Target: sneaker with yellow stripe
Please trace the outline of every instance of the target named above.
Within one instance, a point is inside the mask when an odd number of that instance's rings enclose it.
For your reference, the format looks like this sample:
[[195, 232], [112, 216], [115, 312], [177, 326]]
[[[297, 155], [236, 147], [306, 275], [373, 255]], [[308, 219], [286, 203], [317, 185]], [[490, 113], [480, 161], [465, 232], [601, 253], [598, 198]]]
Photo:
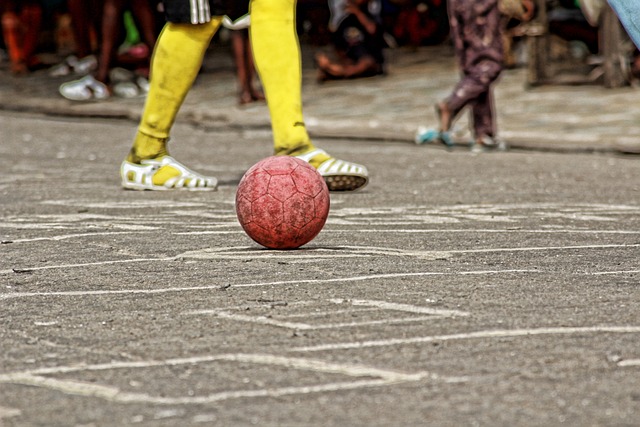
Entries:
[[208, 177], [197, 173], [189, 169], [169, 156], [156, 159], [142, 160], [139, 164], [130, 162], [125, 160], [121, 166], [120, 172], [122, 181], [122, 185], [125, 189], [140, 190], [178, 190], [201, 191], [213, 191], [217, 189], [217, 179], [213, 177]]
[[[355, 191], [363, 188], [368, 184], [369, 178], [368, 171], [365, 166], [331, 157], [323, 150], [316, 149], [307, 153], [295, 156], [313, 165], [324, 179], [330, 191]], [[326, 159], [317, 164], [313, 159], [319, 157]]]

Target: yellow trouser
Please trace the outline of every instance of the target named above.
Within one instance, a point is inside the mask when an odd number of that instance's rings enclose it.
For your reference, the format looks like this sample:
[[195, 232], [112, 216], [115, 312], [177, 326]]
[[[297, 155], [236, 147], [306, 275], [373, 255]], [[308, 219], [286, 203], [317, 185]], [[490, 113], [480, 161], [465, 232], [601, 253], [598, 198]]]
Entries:
[[[264, 88], [270, 112], [274, 139], [274, 154], [298, 155], [314, 149], [304, 124], [301, 101], [301, 60], [295, 25], [295, 0], [252, 0], [250, 4], [251, 12], [251, 40], [256, 66]], [[154, 50], [151, 70], [150, 89], [133, 147], [128, 157], [129, 161], [138, 162], [142, 159], [159, 157], [167, 154], [166, 143], [177, 114], [198, 73], [205, 53], [213, 36], [221, 25], [221, 17], [215, 17], [211, 22], [199, 25], [167, 23], [163, 29]], [[314, 159], [315, 163], [325, 159]]]

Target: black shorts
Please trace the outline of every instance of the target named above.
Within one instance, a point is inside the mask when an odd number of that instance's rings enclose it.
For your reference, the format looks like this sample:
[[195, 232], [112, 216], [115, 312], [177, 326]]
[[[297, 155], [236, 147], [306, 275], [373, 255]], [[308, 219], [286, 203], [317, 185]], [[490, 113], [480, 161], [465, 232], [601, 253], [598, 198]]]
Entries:
[[212, 16], [221, 16], [226, 15], [233, 20], [237, 19], [249, 12], [249, 0], [164, 0], [163, 2], [167, 21], [174, 23], [186, 23], [199, 24], [209, 22]]

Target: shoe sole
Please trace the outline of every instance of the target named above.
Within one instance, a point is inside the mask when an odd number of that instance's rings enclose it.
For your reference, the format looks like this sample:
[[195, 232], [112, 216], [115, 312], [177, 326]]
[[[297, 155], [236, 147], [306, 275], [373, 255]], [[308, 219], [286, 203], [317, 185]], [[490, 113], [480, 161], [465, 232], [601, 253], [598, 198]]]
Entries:
[[360, 176], [338, 175], [331, 176], [325, 176], [324, 178], [326, 183], [329, 190], [333, 192], [346, 191], [355, 191], [363, 188], [367, 184], [368, 180], [365, 178]]

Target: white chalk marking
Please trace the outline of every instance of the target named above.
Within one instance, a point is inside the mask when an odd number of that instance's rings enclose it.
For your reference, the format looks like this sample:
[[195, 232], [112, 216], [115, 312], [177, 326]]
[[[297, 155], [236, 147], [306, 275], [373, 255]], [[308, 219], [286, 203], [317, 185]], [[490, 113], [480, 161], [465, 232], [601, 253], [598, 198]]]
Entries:
[[[404, 257], [409, 256], [430, 260], [442, 259], [457, 254], [490, 253], [562, 250], [579, 250], [629, 248], [640, 247], [640, 244], [606, 244], [604, 245], [550, 246], [538, 247], [504, 248], [461, 249], [457, 250], [435, 251], [407, 250], [384, 247], [362, 246], [344, 246], [329, 248], [323, 248], [303, 249], [296, 253], [278, 251], [256, 250], [249, 251], [244, 248], [232, 248], [216, 249], [208, 248], [185, 252], [175, 257], [179, 258], [204, 260], [215, 259], [243, 259], [250, 255], [272, 258], [286, 258], [292, 261], [310, 257], [316, 259], [326, 253], [332, 258], [341, 257], [345, 258], [377, 256], [379, 255]], [[344, 254], [345, 250], [352, 251]]]
[[35, 321], [34, 324], [36, 326], [53, 326], [58, 324], [58, 322], [56, 321]]
[[253, 316], [237, 314], [233, 314], [225, 311], [216, 311], [212, 314], [218, 317], [238, 321], [265, 325], [297, 330], [306, 330], [313, 329], [313, 326], [308, 324], [281, 321], [264, 316]]
[[129, 200], [125, 202], [95, 202], [84, 200], [48, 200], [40, 202], [42, 204], [60, 206], [78, 206], [87, 208], [106, 209], [133, 209], [150, 208], [154, 207], [159, 208], [174, 208], [197, 207], [205, 207], [207, 203], [187, 202], [179, 202], [167, 200]]
[[528, 252], [539, 251], [562, 250], [594, 249], [632, 248], [640, 247], [640, 244], [607, 244], [605, 245], [587, 245], [565, 246], [532, 247], [514, 248], [492, 248], [480, 249], [458, 250], [445, 251], [452, 254], [484, 253], [515, 252]]
[[[307, 315], [297, 314], [290, 316], [282, 315], [277, 318], [273, 316], [252, 315], [230, 313], [230, 311], [243, 309], [244, 307], [229, 308], [224, 310], [217, 309], [192, 311], [184, 314], [197, 315], [211, 315], [232, 320], [298, 330], [313, 330], [336, 329], [377, 325], [384, 324], [393, 324], [419, 322], [436, 318], [462, 316], [468, 316], [470, 313], [454, 310], [434, 309], [420, 306], [373, 300], [355, 300], [331, 299], [327, 302], [341, 305], [348, 304], [353, 307], [362, 306], [371, 308], [366, 311], [377, 310], [387, 310], [426, 315], [420, 316], [353, 322], [317, 324], [284, 321], [279, 319], [290, 317], [303, 318], [313, 317], [314, 312]], [[362, 312], [362, 310], [343, 310], [327, 311], [323, 315], [333, 315], [343, 312], [353, 313], [354, 311]], [[312, 302], [300, 302], [296, 305], [310, 305]]]
[[[542, 273], [538, 270], [484, 270], [480, 271], [456, 272], [426, 272], [385, 274], [326, 279], [316, 279], [281, 281], [254, 283], [236, 284], [230, 286], [240, 288], [288, 285], [315, 284], [340, 283], [345, 282], [368, 281], [382, 279], [408, 277], [443, 276], [454, 275], [486, 275], [501, 274]], [[155, 289], [132, 289], [110, 290], [76, 291], [41, 292], [21, 292], [9, 293], [0, 295], [0, 300], [7, 299], [47, 296], [46, 297], [58, 296], [62, 297], [71, 296], [93, 296], [127, 294], [159, 294], [181, 292], [202, 291], [220, 289], [220, 284], [201, 286], [189, 287], [178, 287]], [[121, 261], [124, 262], [140, 262], [145, 260], [135, 260]], [[166, 262], [174, 258], [165, 259]]]
[[[110, 265], [131, 263], [144, 262], [163, 262], [175, 260], [175, 257], [168, 257], [164, 258], [143, 258], [131, 259], [117, 260], [103, 261], [88, 263], [69, 264], [22, 268], [19, 270], [26, 271], [36, 271], [56, 269], [91, 267], [102, 265]], [[16, 272], [12, 269], [0, 270], [0, 274], [10, 274]]]
[[640, 333], [640, 326], [595, 326], [591, 327], [568, 327], [497, 330], [482, 331], [447, 335], [389, 339], [342, 343], [328, 344], [313, 346], [297, 347], [289, 349], [290, 352], [304, 352], [329, 351], [403, 345], [428, 343], [433, 342], [459, 340], [472, 339], [528, 337], [542, 335], [560, 335], [579, 334], [602, 333]]
[[81, 382], [23, 375], [16, 375], [9, 382], [32, 386], [37, 386], [52, 390], [56, 390], [68, 394], [102, 399], [108, 401], [118, 403], [141, 403], [161, 405], [170, 405], [205, 404], [218, 402], [231, 399], [247, 398], [276, 397], [291, 395], [297, 395], [358, 389], [362, 388], [387, 386], [407, 381], [392, 381], [384, 379], [361, 380], [345, 382], [337, 382], [308, 386], [298, 386], [274, 388], [266, 388], [253, 390], [228, 391], [215, 393], [204, 396], [182, 397], [170, 397], [154, 396], [144, 393], [137, 393], [125, 392], [115, 387], [105, 386]]
[[351, 314], [352, 313], [365, 313], [374, 311], [378, 310], [375, 308], [367, 308], [363, 309], [351, 309], [337, 310], [317, 311], [306, 313], [285, 314], [279, 315], [279, 317], [288, 319], [295, 318], [303, 318], [324, 317], [338, 315], [347, 313]]
[[25, 243], [41, 241], [60, 241], [70, 239], [86, 237], [102, 236], [119, 235], [129, 235], [150, 232], [146, 230], [144, 231], [113, 232], [80, 233], [46, 237], [26, 238], [22, 239], [18, 239], [12, 240], [12, 244], [19, 243]]
[[21, 415], [22, 413], [23, 412], [19, 409], [15, 408], [9, 408], [0, 406], [0, 421], [4, 418], [16, 417]]
[[[584, 221], [617, 221], [619, 215], [626, 215], [640, 211], [639, 207], [629, 206], [594, 205], [528, 204], [506, 204], [504, 205], [464, 205], [433, 207], [423, 206], [360, 208], [333, 210], [330, 220], [337, 224], [348, 224], [355, 225], [363, 223], [380, 225], [387, 224], [414, 223], [457, 223], [467, 220], [489, 222], [519, 222], [524, 221], [533, 216]], [[393, 222], [389, 222], [388, 216], [394, 216]], [[528, 213], [518, 211], [530, 211]]]
[[640, 270], [621, 270], [619, 271], [612, 271], [600, 272], [596, 272], [590, 273], [593, 275], [608, 275], [627, 274], [635, 274], [640, 273]]
[[[422, 229], [416, 228], [414, 229], [362, 229], [348, 230], [348, 232], [384, 234], [390, 233], [391, 234], [397, 233], [408, 234], [434, 234], [457, 233], [469, 234], [474, 233], [501, 234], [605, 234], [628, 235], [639, 235], [640, 231], [636, 230], [591, 230], [569, 229], [520, 229], [516, 228], [498, 229]], [[337, 230], [323, 230], [323, 233], [343, 233], [347, 230]], [[198, 232], [190, 232], [188, 233], [173, 233], [176, 234], [198, 234]]]
[[[0, 375], [0, 383], [9, 383], [36, 386], [59, 391], [68, 394], [100, 398], [114, 402], [129, 403], [134, 402], [164, 404], [202, 404], [237, 398], [279, 396], [325, 392], [384, 386], [406, 382], [414, 382], [427, 379], [448, 382], [461, 382], [467, 379], [463, 377], [443, 377], [428, 372], [406, 373], [381, 369], [364, 365], [332, 363], [314, 359], [288, 357], [265, 354], [224, 354], [218, 355], [175, 359], [127, 362], [116, 362], [92, 365], [43, 368]], [[115, 387], [77, 381], [52, 378], [43, 375], [67, 374], [74, 372], [115, 370], [116, 369], [135, 369], [162, 366], [192, 365], [217, 361], [228, 361], [240, 363], [263, 364], [319, 373], [338, 374], [353, 378], [366, 378], [343, 382], [335, 382], [315, 385], [218, 392], [204, 396], [182, 397], [158, 397], [147, 394], [125, 392]]]
[[354, 306], [361, 306], [374, 307], [385, 310], [390, 310], [421, 314], [427, 314], [440, 317], [447, 317], [468, 316], [470, 313], [456, 310], [435, 309], [427, 307], [407, 304], [394, 303], [385, 301], [371, 300], [359, 300], [331, 299], [330, 301], [336, 304], [341, 304], [348, 303]]
[[640, 366], [640, 359], [631, 359], [627, 360], [622, 360], [617, 363], [618, 366], [621, 367], [631, 367]]
[[[13, 375], [29, 375], [36, 376], [62, 374], [89, 371], [101, 371], [119, 369], [133, 369], [155, 367], [188, 365], [224, 361], [242, 363], [263, 364], [286, 367], [294, 369], [337, 374], [341, 374], [354, 377], [363, 376], [373, 376], [390, 379], [414, 379], [416, 374], [406, 374], [394, 371], [385, 370], [363, 365], [332, 363], [317, 359], [273, 355], [268, 354], [230, 353], [222, 354], [158, 360], [136, 361], [117, 361], [108, 363], [85, 365], [45, 367], [8, 374], [0, 374], [0, 382], [9, 382], [9, 378]], [[417, 374], [421, 379], [424, 374]]]
[[323, 324], [315, 325], [297, 322], [287, 322], [264, 316], [253, 316], [229, 313], [224, 311], [217, 311], [210, 314], [223, 318], [232, 320], [278, 327], [296, 330], [315, 330], [338, 329], [353, 327], [394, 324], [416, 322], [443, 317], [435, 315], [388, 319], [357, 322], [337, 323]]

